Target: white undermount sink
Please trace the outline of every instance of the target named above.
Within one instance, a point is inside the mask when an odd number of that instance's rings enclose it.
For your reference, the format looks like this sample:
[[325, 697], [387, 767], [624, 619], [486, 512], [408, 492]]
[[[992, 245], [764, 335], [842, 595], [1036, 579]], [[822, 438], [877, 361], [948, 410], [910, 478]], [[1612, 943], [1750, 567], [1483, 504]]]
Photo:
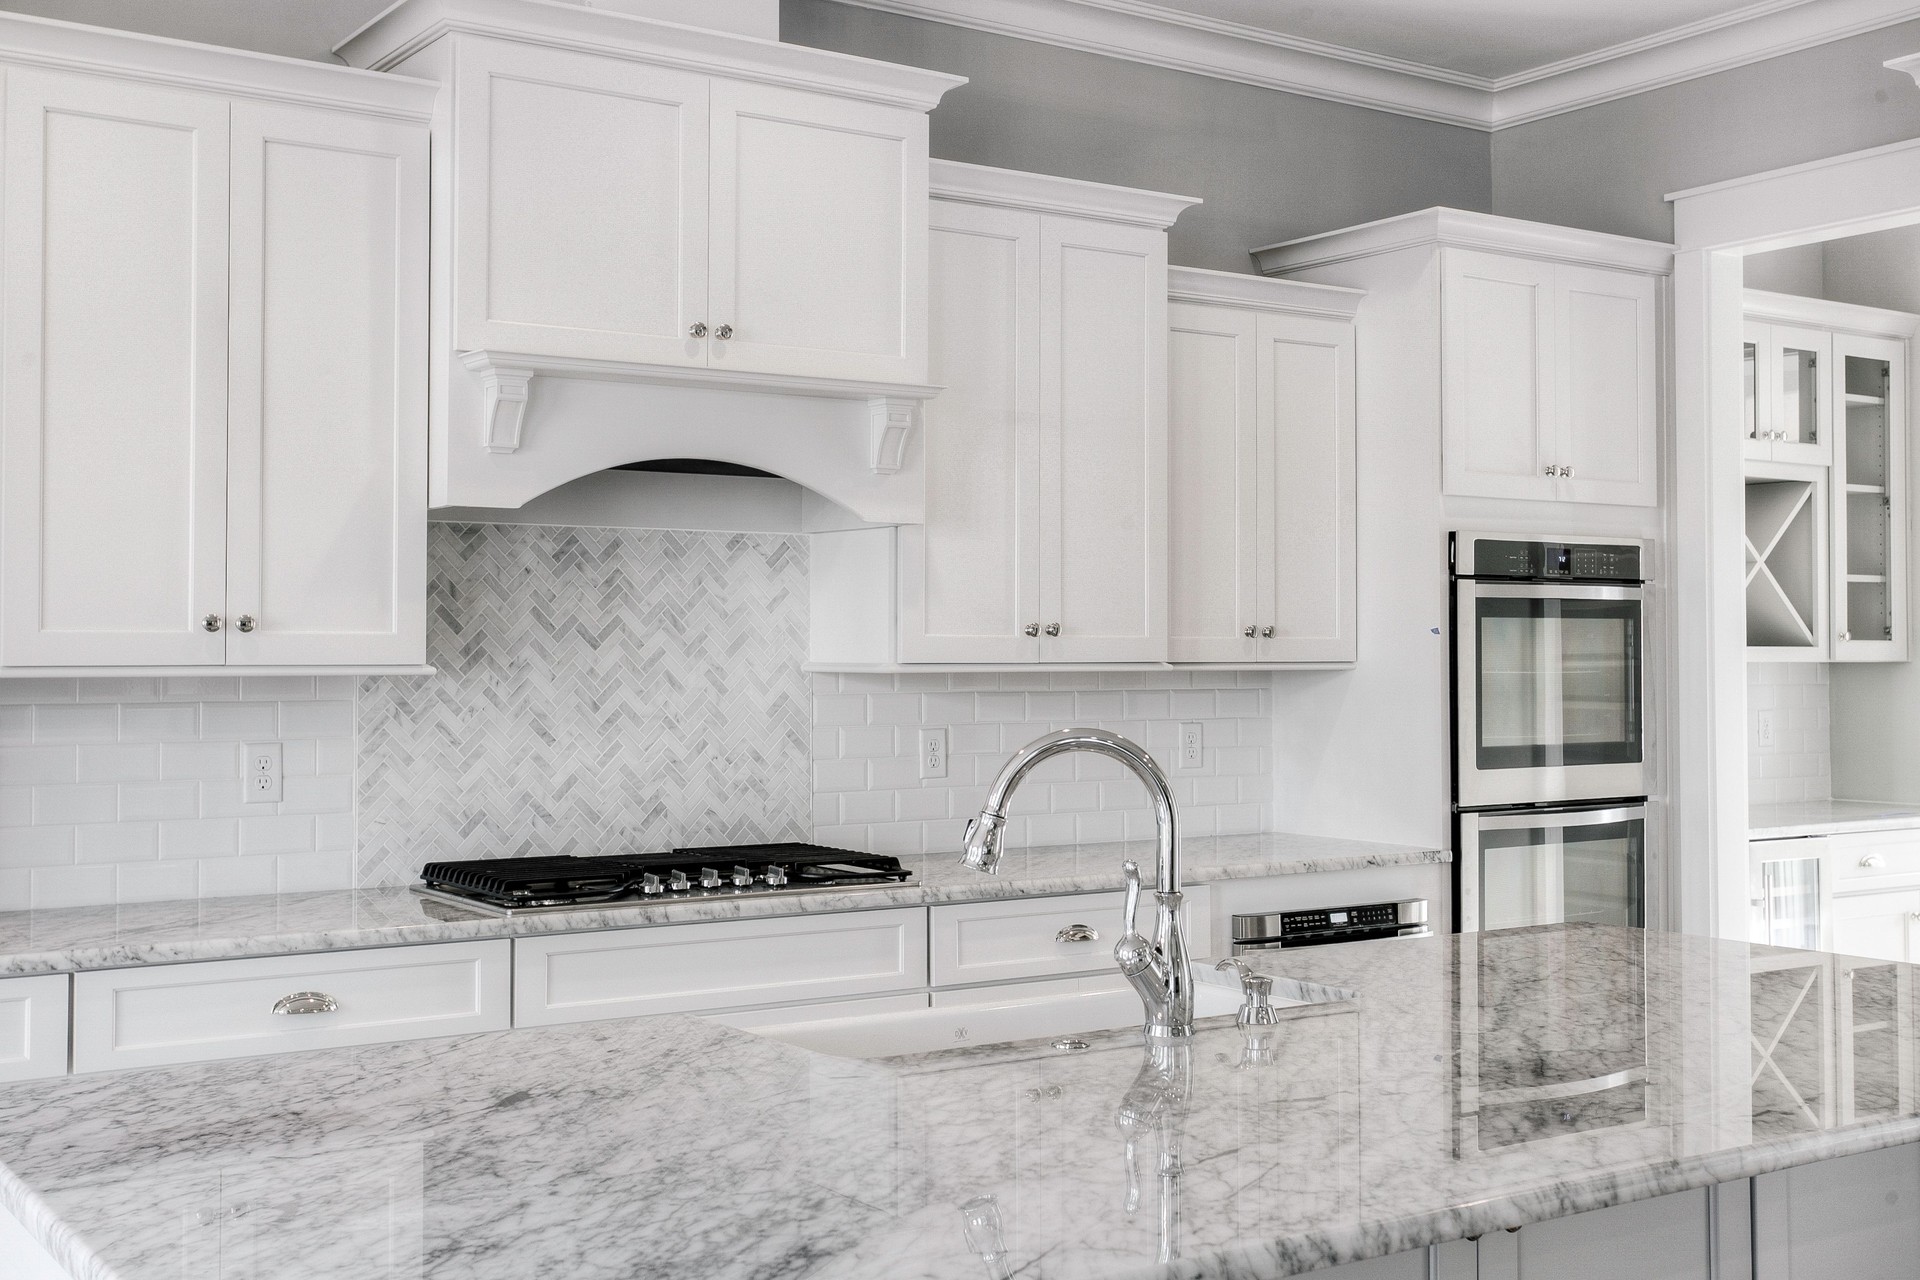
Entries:
[[[1067, 994], [1023, 995], [1015, 985], [998, 998], [988, 997], [949, 1007], [923, 1008], [828, 1019], [750, 1026], [746, 1030], [809, 1050], [843, 1058], [871, 1059], [1128, 1028], [1143, 1022], [1141, 999], [1128, 987]], [[1233, 1015], [1242, 1003], [1237, 980], [1196, 963], [1196, 1019]], [[1351, 999], [1353, 992], [1275, 977], [1271, 1003], [1276, 1009]]]

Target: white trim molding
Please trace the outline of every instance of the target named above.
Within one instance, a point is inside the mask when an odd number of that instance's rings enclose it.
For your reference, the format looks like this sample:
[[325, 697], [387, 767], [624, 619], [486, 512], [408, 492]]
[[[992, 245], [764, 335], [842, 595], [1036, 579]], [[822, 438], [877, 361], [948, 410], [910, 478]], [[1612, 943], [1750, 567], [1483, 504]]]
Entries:
[[1736, 249], [1745, 255], [1920, 222], [1920, 139], [1913, 139], [1671, 193], [1664, 197], [1674, 205], [1675, 244], [1678, 250]]
[[1269, 278], [1250, 274], [1171, 266], [1168, 273], [1170, 302], [1232, 307], [1254, 307], [1264, 310], [1283, 309], [1289, 313], [1345, 321], [1352, 321], [1367, 293], [1360, 289]]
[[1484, 131], [1507, 128], [1779, 56], [1920, 17], [1916, 0], [1761, 0], [1729, 12], [1499, 78], [1475, 75], [1174, 10], [1144, 0], [839, 0], [848, 4]]
[[1021, 209], [1046, 214], [1089, 218], [1166, 230], [1186, 209], [1203, 203], [1200, 198], [1111, 185], [1096, 182], [937, 159], [930, 162], [930, 196], [935, 199]]
[[1439, 245], [1474, 249], [1665, 276], [1672, 272], [1673, 246], [1658, 242], [1443, 207], [1436, 207], [1340, 230], [1257, 248], [1251, 252], [1262, 274], [1283, 275], [1418, 246]]

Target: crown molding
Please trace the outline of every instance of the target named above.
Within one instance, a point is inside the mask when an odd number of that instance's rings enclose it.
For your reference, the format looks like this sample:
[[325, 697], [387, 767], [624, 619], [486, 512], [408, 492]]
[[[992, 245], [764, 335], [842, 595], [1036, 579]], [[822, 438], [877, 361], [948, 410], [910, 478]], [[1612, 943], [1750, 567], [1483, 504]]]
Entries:
[[448, 34], [476, 35], [712, 73], [930, 111], [950, 89], [966, 83], [966, 77], [726, 32], [661, 22], [619, 11], [545, 0], [401, 0], [333, 47], [334, 54], [354, 67], [388, 72]]
[[131, 79], [178, 88], [249, 97], [418, 122], [430, 121], [439, 87], [427, 81], [291, 58], [6, 12], [0, 18], [0, 63]]
[[1744, 314], [1750, 318], [1776, 320], [1862, 335], [1910, 338], [1920, 327], [1920, 314], [1746, 288], [1743, 298]]
[[1497, 131], [1779, 56], [1920, 17], [1917, 0], [1763, 0], [1726, 14], [1504, 77], [1483, 77], [1172, 10], [1145, 0], [839, 0], [854, 5], [1482, 131]]
[[1282, 275], [1417, 247], [1456, 247], [1641, 272], [1650, 275], [1668, 275], [1672, 272], [1673, 247], [1663, 243], [1442, 207], [1438, 207], [1259, 248], [1251, 251], [1263, 275]]
[[1185, 210], [1203, 202], [1198, 198], [1047, 175], [943, 160], [930, 161], [930, 197], [947, 201], [1019, 208], [1039, 213], [1093, 218], [1166, 230]]
[[1366, 295], [1361, 289], [1276, 279], [1248, 274], [1172, 266], [1168, 272], [1170, 302], [1260, 309], [1342, 320], [1352, 320]]

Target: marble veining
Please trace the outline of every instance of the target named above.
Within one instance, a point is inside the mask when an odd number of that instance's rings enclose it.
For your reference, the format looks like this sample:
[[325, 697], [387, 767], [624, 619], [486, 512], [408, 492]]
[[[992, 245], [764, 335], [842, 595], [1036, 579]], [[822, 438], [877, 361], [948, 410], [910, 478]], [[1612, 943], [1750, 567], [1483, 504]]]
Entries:
[[[874, 1061], [836, 1059], [685, 1016], [619, 1021], [26, 1084], [0, 1090], [0, 1201], [80, 1280], [163, 1280], [226, 1273], [262, 1280], [631, 1280], [802, 1280], [1262, 1280], [1920, 1138], [1914, 1107], [1867, 1088], [1840, 1107], [1800, 1113], [1752, 1072], [1755, 1038], [1778, 1045], [1773, 980], [1833, 958], [1711, 940], [1575, 924], [1261, 955], [1260, 967], [1359, 994], [1286, 1014], [1265, 1062], [1252, 1062], [1231, 1019], [1207, 1019], [1178, 1075], [1146, 1066], [1136, 1033], [1089, 1033], [1089, 1051], [1062, 1055], [1040, 1041]], [[1631, 1087], [1567, 1125], [1524, 1089], [1622, 1063], [1638, 1067]], [[1913, 1011], [1901, 1010], [1903, 1031], [1871, 1044], [1857, 1065], [1871, 1077], [1913, 1051]], [[1907, 966], [1844, 962], [1893, 1001], [1915, 1000]], [[1785, 1078], [1819, 1069], [1818, 1054], [1777, 1063]], [[960, 1205], [992, 1228], [969, 1233]]]
[[1751, 805], [1749, 813], [1749, 838], [1769, 839], [1920, 828], [1920, 806], [1911, 803], [1827, 799], [1821, 800]]
[[[474, 915], [397, 888], [0, 913], [0, 977], [179, 962], [642, 926], [646, 925], [1117, 889], [1122, 886], [1121, 863], [1128, 857], [1151, 861], [1151, 841], [1009, 850], [997, 876], [984, 876], [961, 867], [957, 853], [904, 856], [914, 878], [901, 886], [739, 899], [722, 897], [501, 919]], [[1190, 838], [1182, 842], [1184, 874], [1189, 884], [1239, 878], [1451, 861], [1448, 851], [1284, 833]]]

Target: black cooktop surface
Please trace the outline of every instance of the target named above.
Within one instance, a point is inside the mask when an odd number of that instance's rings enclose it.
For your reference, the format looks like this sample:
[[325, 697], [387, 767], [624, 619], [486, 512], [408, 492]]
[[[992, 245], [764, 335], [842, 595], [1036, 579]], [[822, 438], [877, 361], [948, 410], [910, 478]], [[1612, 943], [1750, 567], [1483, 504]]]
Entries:
[[566, 855], [438, 862], [423, 867], [424, 888], [499, 908], [581, 906], [622, 901], [767, 893], [819, 888], [901, 883], [912, 876], [898, 859], [791, 841], [787, 843], [681, 848], [662, 853], [585, 856]]

